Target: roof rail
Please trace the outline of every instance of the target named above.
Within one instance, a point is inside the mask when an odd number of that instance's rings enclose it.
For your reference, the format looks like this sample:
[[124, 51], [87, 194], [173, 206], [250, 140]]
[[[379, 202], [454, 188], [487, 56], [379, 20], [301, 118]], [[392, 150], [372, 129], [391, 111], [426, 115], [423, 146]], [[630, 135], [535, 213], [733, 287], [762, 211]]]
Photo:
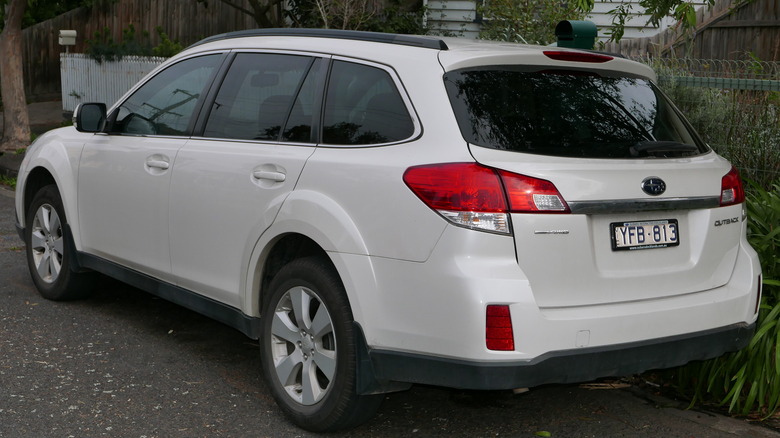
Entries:
[[204, 39], [188, 47], [193, 47], [207, 43], [222, 40], [245, 37], [264, 36], [310, 37], [344, 39], [375, 42], [410, 46], [440, 50], [448, 50], [448, 47], [444, 41], [435, 37], [424, 36], [360, 31], [325, 29], [291, 28], [269, 28], [265, 29], [252, 29], [219, 34]]

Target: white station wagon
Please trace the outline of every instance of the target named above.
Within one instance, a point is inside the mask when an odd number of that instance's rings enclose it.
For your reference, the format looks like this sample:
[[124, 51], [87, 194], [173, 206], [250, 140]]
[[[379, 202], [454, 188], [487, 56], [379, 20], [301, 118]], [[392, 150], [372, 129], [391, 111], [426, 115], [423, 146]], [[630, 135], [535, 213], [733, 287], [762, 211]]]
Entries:
[[299, 426], [314, 431], [342, 430], [370, 419], [387, 393], [418, 383], [489, 391], [579, 381], [675, 366], [743, 348], [754, 331], [761, 291], [761, 270], [756, 254], [747, 242], [743, 186], [735, 169], [703, 143], [680, 113], [657, 88], [653, 71], [646, 66], [603, 53], [433, 37], [341, 31], [288, 29], [243, 31], [206, 38], [161, 65], [109, 109], [103, 104], [82, 104], [74, 115], [75, 126], [50, 131], [30, 145], [19, 174], [16, 201], [17, 219], [33, 281], [44, 298], [62, 300], [87, 297], [97, 272], [111, 276], [228, 324], [260, 342], [264, 376], [282, 410]]

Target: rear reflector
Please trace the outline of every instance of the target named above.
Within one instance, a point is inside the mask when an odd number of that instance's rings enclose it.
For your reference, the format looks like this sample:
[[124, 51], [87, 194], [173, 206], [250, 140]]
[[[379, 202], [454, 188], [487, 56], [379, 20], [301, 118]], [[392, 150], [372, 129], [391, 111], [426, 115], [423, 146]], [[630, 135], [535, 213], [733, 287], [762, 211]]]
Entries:
[[603, 63], [614, 59], [614, 57], [606, 55], [588, 52], [572, 51], [554, 51], [551, 50], [543, 52], [546, 57], [560, 61], [595, 63]]
[[725, 206], [737, 204], [740, 204], [745, 201], [745, 195], [743, 185], [740, 177], [736, 168], [732, 167], [730, 171], [722, 178], [722, 182], [720, 202], [720, 206]]
[[508, 305], [488, 305], [486, 309], [486, 345], [489, 350], [500, 351], [514, 351], [514, 344], [512, 324], [510, 310]]

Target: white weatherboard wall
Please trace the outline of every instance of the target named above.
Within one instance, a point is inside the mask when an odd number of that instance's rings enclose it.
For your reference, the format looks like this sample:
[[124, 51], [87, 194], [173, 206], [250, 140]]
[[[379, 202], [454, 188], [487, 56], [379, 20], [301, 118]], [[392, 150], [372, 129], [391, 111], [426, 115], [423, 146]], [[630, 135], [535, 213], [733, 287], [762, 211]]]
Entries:
[[428, 6], [426, 21], [431, 33], [437, 35], [463, 37], [475, 39], [478, 37], [481, 25], [474, 22], [476, 18], [476, 2], [473, 0], [424, 0], [424, 4]]
[[62, 99], [63, 111], [72, 113], [78, 104], [89, 102], [99, 102], [106, 103], [109, 107], [141, 79], [166, 59], [161, 57], [149, 57], [127, 56], [117, 61], [99, 63], [85, 54], [70, 54], [64, 53], [60, 55], [61, 65]]
[[[478, 1], [472, 0], [423, 0], [427, 8], [427, 25], [432, 34], [464, 37], [469, 38], [477, 38], [481, 27], [475, 20]], [[623, 39], [629, 39], [653, 36], [675, 24], [674, 20], [667, 17], [662, 20], [659, 27], [654, 27], [648, 24], [649, 15], [633, 15], [626, 20]], [[621, 1], [604, 1], [596, 0], [592, 12], [586, 19], [595, 23], [598, 29], [599, 40], [605, 41], [609, 38], [609, 34], [612, 23], [612, 15], [608, 13], [620, 5]], [[638, 13], [641, 9], [638, 0], [629, 0], [625, 2], [633, 5], [632, 11]], [[698, 0], [692, 3], [697, 9], [706, 3]], [[556, 22], [550, 25], [555, 26]]]

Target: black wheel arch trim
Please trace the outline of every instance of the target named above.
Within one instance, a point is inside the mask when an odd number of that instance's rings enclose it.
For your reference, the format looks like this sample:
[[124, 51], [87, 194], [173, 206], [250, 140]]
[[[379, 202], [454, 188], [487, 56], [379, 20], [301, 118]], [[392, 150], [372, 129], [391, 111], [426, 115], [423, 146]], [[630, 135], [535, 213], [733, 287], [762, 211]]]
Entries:
[[532, 387], [547, 384], [559, 384], [589, 381], [602, 377], [631, 375], [649, 370], [676, 367], [695, 360], [706, 360], [743, 348], [748, 344], [755, 330], [755, 324], [739, 323], [710, 330], [683, 335], [604, 347], [584, 348], [551, 352], [528, 361], [500, 362], [471, 361], [379, 349], [370, 349], [365, 343], [364, 337], [359, 357], [358, 390], [380, 392], [394, 391], [392, 382], [415, 383], [474, 390], [501, 390]]

